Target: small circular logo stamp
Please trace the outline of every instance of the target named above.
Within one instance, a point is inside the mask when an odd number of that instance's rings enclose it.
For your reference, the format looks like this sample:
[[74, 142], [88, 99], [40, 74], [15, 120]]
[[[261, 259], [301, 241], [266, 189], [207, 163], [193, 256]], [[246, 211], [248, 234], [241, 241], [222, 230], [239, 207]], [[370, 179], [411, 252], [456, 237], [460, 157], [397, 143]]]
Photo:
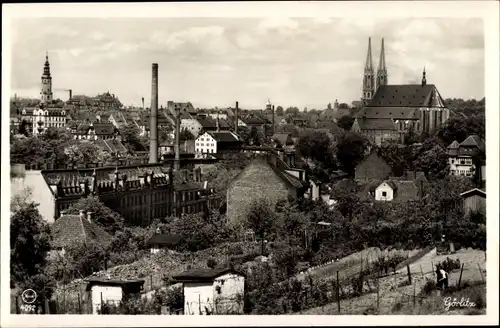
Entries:
[[28, 290], [24, 290], [21, 296], [22, 300], [27, 304], [31, 304], [35, 302], [37, 298], [37, 294], [34, 290], [30, 289], [26, 289]]

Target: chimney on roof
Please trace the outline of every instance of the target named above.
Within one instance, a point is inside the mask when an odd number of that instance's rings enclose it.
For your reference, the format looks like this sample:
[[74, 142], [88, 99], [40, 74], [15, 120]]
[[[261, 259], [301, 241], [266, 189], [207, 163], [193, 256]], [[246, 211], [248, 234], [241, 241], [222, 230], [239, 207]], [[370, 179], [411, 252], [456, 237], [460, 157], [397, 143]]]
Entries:
[[423, 73], [422, 82], [422, 86], [425, 86], [426, 84], [426, 74], [425, 67], [424, 65]]
[[238, 134], [238, 124], [239, 116], [238, 118], [239, 106], [238, 101], [236, 101], [235, 114], [235, 133]]
[[89, 223], [92, 223], [92, 212], [88, 211], [87, 214], [87, 219]]
[[149, 163], [158, 163], [158, 137], [157, 133], [158, 127], [157, 128], [158, 105], [158, 64], [153, 62], [152, 67], [152, 88], [151, 107], [150, 130], [150, 154]]

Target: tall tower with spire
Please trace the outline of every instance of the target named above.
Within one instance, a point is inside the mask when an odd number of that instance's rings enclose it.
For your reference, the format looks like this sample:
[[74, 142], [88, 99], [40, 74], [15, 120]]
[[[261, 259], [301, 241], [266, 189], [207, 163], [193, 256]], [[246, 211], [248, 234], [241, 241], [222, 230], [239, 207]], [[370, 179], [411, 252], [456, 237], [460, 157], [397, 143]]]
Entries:
[[421, 81], [423, 87], [424, 86], [425, 86], [427, 81], [426, 80], [426, 75], [425, 66], [424, 66], [423, 70], [422, 83]]
[[383, 85], [387, 85], [387, 71], [385, 63], [385, 57], [384, 42], [384, 38], [382, 38], [381, 51], [379, 61], [379, 65], [377, 71], [376, 88], [377, 90], [379, 86]]
[[375, 89], [374, 73], [373, 68], [371, 48], [371, 36], [369, 39], [368, 49], [365, 67], [364, 71], [363, 86], [363, 90], [362, 101], [364, 105], [367, 105], [371, 100], [374, 94]]
[[44, 66], [43, 73], [41, 77], [41, 101], [44, 105], [45, 104], [52, 102], [53, 98], [52, 87], [52, 78], [50, 72], [50, 65], [48, 59], [48, 53], [46, 53], [46, 60]]

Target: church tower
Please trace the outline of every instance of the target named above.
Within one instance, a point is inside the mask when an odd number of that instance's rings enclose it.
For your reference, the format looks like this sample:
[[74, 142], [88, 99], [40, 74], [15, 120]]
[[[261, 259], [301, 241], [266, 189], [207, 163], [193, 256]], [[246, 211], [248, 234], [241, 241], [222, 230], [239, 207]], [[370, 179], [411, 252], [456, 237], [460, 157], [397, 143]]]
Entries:
[[50, 65], [48, 59], [48, 54], [46, 54], [46, 60], [44, 66], [43, 73], [41, 77], [41, 100], [42, 104], [46, 104], [52, 102], [53, 98], [52, 87], [52, 80], [50, 72]]
[[387, 71], [385, 63], [384, 39], [382, 37], [381, 52], [379, 62], [379, 64], [377, 72], [376, 88], [377, 90], [379, 86], [383, 85], [387, 85]]
[[364, 105], [367, 105], [371, 100], [374, 94], [374, 90], [375, 86], [373, 66], [372, 62], [371, 45], [371, 38], [369, 38], [368, 50], [364, 72], [363, 85], [363, 90], [362, 101]]

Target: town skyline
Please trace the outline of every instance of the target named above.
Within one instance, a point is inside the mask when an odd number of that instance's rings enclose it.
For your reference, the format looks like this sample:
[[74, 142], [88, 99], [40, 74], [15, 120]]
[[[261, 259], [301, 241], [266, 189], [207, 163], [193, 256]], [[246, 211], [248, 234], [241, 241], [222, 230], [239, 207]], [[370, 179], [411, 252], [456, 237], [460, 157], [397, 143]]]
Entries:
[[[150, 104], [150, 66], [152, 62], [159, 63], [159, 103], [164, 105], [168, 101], [191, 101], [195, 107], [233, 106], [235, 101], [239, 101], [242, 108], [262, 108], [268, 99], [284, 108], [292, 106], [322, 109], [335, 101], [350, 103], [360, 99], [364, 66], [370, 36], [374, 70], [378, 67], [381, 39], [385, 39], [385, 53], [389, 84], [419, 84], [424, 66], [427, 73], [427, 83], [437, 85], [444, 98], [484, 98], [484, 33], [482, 19], [441, 18], [437, 19], [392, 19], [286, 18], [280, 19], [238, 18], [219, 18], [109, 19], [40, 19], [20, 19], [13, 22], [11, 95], [38, 98], [40, 90], [40, 77], [47, 50], [51, 67], [55, 98], [67, 99], [67, 93], [61, 89], [72, 89], [74, 95], [94, 96], [108, 91], [118, 97], [126, 105], [141, 106], [142, 96], [147, 108]], [[327, 42], [338, 39], [345, 42]], [[134, 21], [141, 24], [125, 24]]]

